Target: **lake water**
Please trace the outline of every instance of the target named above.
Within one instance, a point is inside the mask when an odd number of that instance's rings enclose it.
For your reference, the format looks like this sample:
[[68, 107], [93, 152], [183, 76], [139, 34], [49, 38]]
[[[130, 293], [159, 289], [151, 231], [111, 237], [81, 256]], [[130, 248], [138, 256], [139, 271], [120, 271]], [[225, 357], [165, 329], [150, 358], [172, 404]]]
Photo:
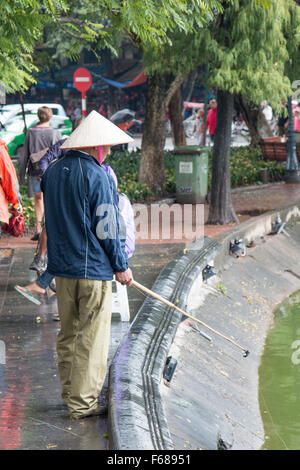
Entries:
[[265, 435], [265, 440], [262, 450], [300, 450], [300, 444], [300, 290], [279, 305], [274, 314], [274, 322], [267, 337], [259, 371], [259, 393], [260, 409], [264, 425]]

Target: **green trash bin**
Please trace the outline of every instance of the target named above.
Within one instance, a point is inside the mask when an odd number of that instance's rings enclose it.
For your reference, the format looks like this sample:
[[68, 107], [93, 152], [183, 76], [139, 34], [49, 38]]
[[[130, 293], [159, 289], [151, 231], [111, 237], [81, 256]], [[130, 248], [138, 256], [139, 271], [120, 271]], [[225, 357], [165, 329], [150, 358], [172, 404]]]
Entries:
[[175, 155], [176, 185], [176, 199], [177, 203], [190, 204], [204, 203], [205, 202], [208, 190], [208, 151], [206, 148], [198, 146], [178, 146], [171, 152]]

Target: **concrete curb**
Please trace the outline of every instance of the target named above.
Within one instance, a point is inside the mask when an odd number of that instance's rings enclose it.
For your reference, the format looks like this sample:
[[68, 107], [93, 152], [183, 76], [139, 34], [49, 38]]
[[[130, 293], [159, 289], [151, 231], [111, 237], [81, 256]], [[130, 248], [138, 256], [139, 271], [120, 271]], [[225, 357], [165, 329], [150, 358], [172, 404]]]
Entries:
[[[147, 297], [119, 348], [110, 369], [109, 382], [109, 415], [108, 420], [110, 449], [119, 450], [173, 450], [173, 445], [163, 407], [159, 386], [168, 353], [181, 320], [181, 314], [150, 297]], [[189, 251], [178, 259], [174, 259], [164, 267], [153, 286], [152, 290], [180, 307], [184, 310], [189, 292], [194, 282], [201, 274], [204, 267], [213, 260], [216, 267], [220, 270], [230, 260], [229, 253], [230, 242], [236, 238], [243, 238], [245, 245], [253, 240], [271, 233], [273, 224], [278, 214], [284, 223], [300, 217], [300, 204], [292, 205], [280, 210], [261, 215], [239, 225], [231, 231], [221, 235], [212, 240], [205, 237], [202, 249], [195, 251]]]

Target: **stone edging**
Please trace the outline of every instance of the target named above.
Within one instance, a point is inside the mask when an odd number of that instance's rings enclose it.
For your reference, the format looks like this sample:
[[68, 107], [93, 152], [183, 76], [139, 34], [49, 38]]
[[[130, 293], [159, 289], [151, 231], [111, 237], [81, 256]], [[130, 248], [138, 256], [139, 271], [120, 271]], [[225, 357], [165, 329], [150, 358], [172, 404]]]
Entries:
[[[121, 450], [173, 450], [173, 445], [162, 403], [159, 386], [167, 356], [178, 326], [181, 320], [181, 314], [151, 297], [147, 297], [119, 348], [110, 369], [109, 382], [109, 415], [108, 420], [110, 449]], [[184, 310], [189, 292], [193, 283], [201, 273], [206, 264], [213, 260], [219, 268], [223, 267], [228, 259], [230, 241], [236, 238], [243, 238], [245, 242], [249, 242], [260, 236], [264, 236], [272, 231], [272, 226], [278, 213], [283, 221], [288, 221], [292, 218], [300, 218], [300, 205], [295, 205], [265, 214], [238, 225], [234, 229], [219, 236], [212, 240], [205, 237], [202, 248], [197, 251], [189, 251], [178, 259], [174, 259], [165, 266], [153, 285], [152, 290], [177, 305]]]

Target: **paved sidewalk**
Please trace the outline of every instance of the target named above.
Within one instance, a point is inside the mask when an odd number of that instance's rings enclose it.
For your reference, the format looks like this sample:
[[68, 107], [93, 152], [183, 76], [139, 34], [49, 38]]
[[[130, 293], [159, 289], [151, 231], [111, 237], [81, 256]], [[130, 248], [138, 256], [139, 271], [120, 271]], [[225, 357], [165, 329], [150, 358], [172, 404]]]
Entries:
[[[34, 280], [34, 273], [28, 270], [36, 245], [28, 236], [18, 239], [3, 237], [0, 241], [0, 340], [6, 345], [6, 364], [0, 364], [0, 449], [60, 449], [107, 449], [107, 418], [91, 418], [78, 422], [70, 421], [67, 412], [60, 398], [60, 387], [56, 363], [56, 336], [59, 326], [58, 322], [53, 321], [53, 314], [58, 310], [55, 297], [50, 300], [45, 299], [39, 308], [19, 295], [12, 287], [16, 284], [25, 285]], [[300, 200], [300, 185], [287, 185], [280, 183], [262, 187], [246, 188], [233, 191], [233, 203], [241, 222], [264, 212], [284, 207]], [[136, 250], [131, 263], [134, 277], [140, 282], [150, 289], [164, 265], [184, 249], [184, 240], [164, 240], [163, 242], [147, 239], [137, 241]], [[110, 355], [111, 360], [121, 339], [129, 327], [128, 323], [113, 321], [112, 326], [112, 333]], [[144, 295], [132, 287], [128, 291], [132, 319], [144, 300]], [[210, 226], [204, 225], [204, 234], [212, 238], [222, 232], [232, 229], [234, 225], [222, 226]], [[204, 205], [204, 217], [206, 221], [209, 207]], [[105, 401], [106, 384], [100, 400]]]
[[[1, 364], [3, 355], [0, 355], [0, 450], [43, 450], [47, 449], [70, 450], [82, 449], [89, 450], [97, 450], [106, 449], [108, 445], [107, 426], [107, 418], [100, 417], [77, 421], [71, 421], [60, 396], [60, 386], [56, 362], [56, 337], [60, 324], [53, 320], [53, 314], [57, 312], [57, 303], [55, 297], [48, 300], [41, 295], [42, 306], [38, 306], [26, 300], [13, 289], [15, 284], [25, 285], [35, 279], [34, 272], [28, 270], [35, 249], [24, 247], [12, 249], [0, 248], [0, 341], [6, 346], [6, 364]], [[155, 247], [138, 245], [132, 263], [133, 274], [142, 283], [150, 288], [164, 265], [178, 253], [180, 245], [167, 245]], [[112, 359], [120, 341], [129, 328], [129, 323], [115, 320], [112, 324], [109, 363]], [[131, 316], [135, 316], [145, 297], [133, 288], [128, 288], [128, 292]], [[106, 403], [107, 379], [99, 402]]]

